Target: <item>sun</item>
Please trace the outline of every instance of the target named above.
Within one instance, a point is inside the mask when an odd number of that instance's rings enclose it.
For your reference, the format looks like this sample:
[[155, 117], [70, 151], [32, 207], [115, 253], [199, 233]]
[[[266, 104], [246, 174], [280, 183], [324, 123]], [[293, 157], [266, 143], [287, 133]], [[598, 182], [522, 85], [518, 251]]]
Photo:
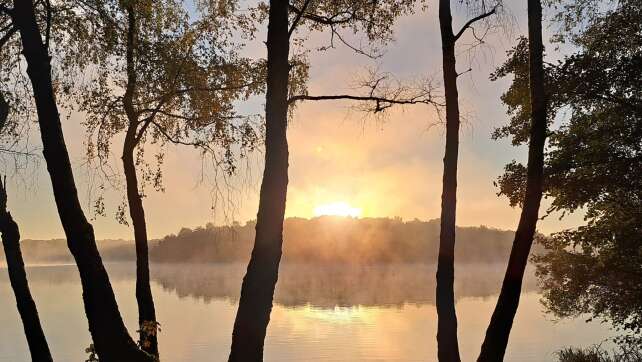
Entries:
[[359, 217], [362, 212], [361, 208], [352, 207], [351, 205], [346, 202], [341, 201], [339, 202], [335, 202], [319, 205], [315, 207], [314, 212], [315, 216], [331, 215], [334, 216], [355, 217]]

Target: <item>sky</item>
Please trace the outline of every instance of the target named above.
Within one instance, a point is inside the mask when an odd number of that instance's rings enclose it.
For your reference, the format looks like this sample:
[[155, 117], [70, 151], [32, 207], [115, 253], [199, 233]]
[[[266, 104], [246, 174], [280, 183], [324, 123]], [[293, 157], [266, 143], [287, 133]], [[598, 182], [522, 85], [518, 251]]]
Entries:
[[[406, 220], [439, 218], [440, 211], [441, 181], [445, 131], [432, 109], [422, 104], [393, 109], [382, 119], [375, 119], [353, 109], [349, 102], [310, 102], [299, 105], [289, 123], [290, 168], [286, 216], [313, 217], [315, 212], [330, 204], [344, 204], [359, 212], [361, 217], [401, 217]], [[458, 51], [458, 71], [472, 70], [459, 77], [460, 105], [465, 116], [461, 128], [458, 181], [457, 224], [463, 226], [483, 225], [504, 229], [516, 229], [520, 210], [509, 206], [506, 198], [498, 197], [493, 181], [502, 173], [504, 165], [512, 160], [526, 161], [526, 148], [515, 148], [507, 140], [495, 141], [490, 139], [491, 130], [507, 122], [505, 108], [499, 98], [508, 85], [508, 80], [490, 82], [489, 75], [505, 58], [505, 52], [526, 29], [525, 1], [508, 1], [505, 8], [511, 20], [507, 30], [488, 35], [486, 46], [471, 55], [463, 46]], [[144, 200], [149, 236], [154, 239], [177, 232], [183, 227], [193, 228], [211, 222], [219, 224], [256, 219], [263, 155], [257, 152], [244, 161], [241, 174], [233, 180], [230, 188], [218, 185], [227, 203], [216, 197], [212, 180], [213, 171], [193, 149], [170, 147], [165, 158], [165, 193], [150, 191]], [[441, 47], [436, 7], [433, 0], [427, 9], [399, 20], [395, 27], [395, 39], [386, 49], [384, 57], [374, 61], [341, 46], [322, 52], [310, 51], [311, 75], [308, 87], [310, 94], [333, 94], [350, 92], [357, 75], [367, 67], [374, 67], [408, 81], [429, 76], [441, 85]], [[9, 179], [9, 209], [19, 225], [23, 239], [50, 239], [64, 236], [56, 210], [45, 163], [42, 159], [29, 174]], [[92, 215], [91, 207], [96, 185], [83, 160], [83, 143], [85, 136], [81, 114], [62, 111], [63, 126], [80, 196], [88, 216]], [[106, 216], [92, 219], [97, 239], [133, 239], [133, 230], [117, 222], [114, 215], [124, 196], [124, 190], [109, 190], [106, 195]], [[538, 224], [538, 230], [546, 234], [579, 225], [582, 221], [581, 215], [575, 214], [560, 220], [553, 214]], [[264, 32], [245, 50], [252, 56], [265, 57]], [[310, 50], [328, 42], [328, 34], [312, 34], [307, 44]], [[465, 22], [466, 10], [455, 9], [454, 28]], [[256, 111], [262, 102], [239, 105], [240, 111]], [[467, 35], [459, 41], [462, 45], [471, 41]], [[548, 60], [560, 55], [550, 54]]]

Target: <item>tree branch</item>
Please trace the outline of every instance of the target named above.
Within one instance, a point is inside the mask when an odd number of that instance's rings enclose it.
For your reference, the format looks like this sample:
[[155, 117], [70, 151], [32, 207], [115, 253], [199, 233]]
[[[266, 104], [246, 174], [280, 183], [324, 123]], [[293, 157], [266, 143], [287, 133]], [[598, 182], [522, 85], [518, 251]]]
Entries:
[[184, 145], [189, 146], [199, 147], [205, 146], [200, 142], [186, 142], [171, 136], [163, 127], [156, 122], [150, 119], [149, 123], [150, 123], [155, 126], [155, 129], [160, 133], [170, 142], [176, 144]]
[[0, 38], [0, 48], [2, 48], [18, 30], [17, 27], [13, 26]]
[[[356, 19], [355, 14], [347, 12], [338, 13], [330, 17], [323, 16], [311, 13], [307, 13], [303, 10], [299, 9], [292, 5], [289, 5], [289, 10], [301, 17], [302, 17], [320, 24], [328, 25], [344, 24]], [[349, 15], [347, 17], [336, 19], [341, 15], [345, 14]]]
[[467, 21], [462, 27], [459, 31], [454, 37], [454, 41], [456, 42], [470, 26], [474, 23], [490, 16], [496, 13], [496, 10], [499, 5], [495, 5], [489, 12], [483, 13]]
[[306, 10], [311, 0], [305, 0], [305, 1], [300, 11], [296, 13], [296, 16], [288, 32], [288, 38], [291, 37], [291, 36], [293, 32], [296, 28], [299, 22]]
[[352, 100], [370, 102], [375, 102], [376, 106], [373, 112], [376, 113], [383, 111], [393, 105], [404, 105], [425, 104], [441, 106], [438, 102], [436, 102], [429, 97], [428, 98], [420, 97], [416, 97], [405, 99], [396, 99], [371, 95], [366, 96], [344, 95], [327, 95], [321, 96], [299, 95], [293, 96], [288, 99], [288, 104], [293, 104], [294, 102], [306, 100], [316, 101], [333, 100]]

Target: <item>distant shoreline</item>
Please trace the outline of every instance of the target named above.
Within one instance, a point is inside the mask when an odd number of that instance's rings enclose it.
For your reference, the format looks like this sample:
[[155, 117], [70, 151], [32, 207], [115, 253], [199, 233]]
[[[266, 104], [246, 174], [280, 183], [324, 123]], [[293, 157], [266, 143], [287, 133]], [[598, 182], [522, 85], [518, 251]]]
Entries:
[[[422, 221], [418, 220], [404, 221], [399, 218], [365, 218], [333, 217], [326, 216], [311, 219], [287, 218], [284, 225], [283, 262], [314, 264], [375, 264], [410, 263], [431, 264], [437, 261], [439, 233], [439, 220]], [[236, 223], [230, 226], [215, 226], [211, 224], [193, 229], [183, 228], [177, 233], [149, 242], [150, 261], [155, 264], [168, 263], [183, 263], [198, 264], [247, 262], [253, 245], [255, 224], [251, 221], [243, 225]], [[457, 227], [456, 260], [458, 264], [507, 262], [515, 232], [479, 226], [475, 227]], [[47, 240], [23, 240], [21, 244], [23, 256], [28, 265], [44, 265], [75, 264], [64, 239]], [[136, 260], [134, 242], [125, 240], [102, 240], [97, 243], [104, 262], [127, 262]], [[542, 249], [536, 245], [535, 250]]]

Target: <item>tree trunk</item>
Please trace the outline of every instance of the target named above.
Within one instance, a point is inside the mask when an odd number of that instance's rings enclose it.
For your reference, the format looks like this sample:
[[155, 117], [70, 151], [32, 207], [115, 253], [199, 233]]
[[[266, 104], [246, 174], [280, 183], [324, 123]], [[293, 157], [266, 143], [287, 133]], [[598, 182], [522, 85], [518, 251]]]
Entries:
[[[53, 361], [44, 333], [41, 326], [36, 305], [32, 297], [29, 287], [27, 277], [19, 243], [20, 237], [18, 226], [13, 219], [10, 213], [6, 211], [6, 185], [2, 185], [0, 180], [0, 197], [1, 201], [0, 210], [0, 229], [10, 282], [16, 301], [17, 308], [20, 315], [32, 359], [32, 361], [43, 361], [41, 362]], [[8, 113], [8, 106], [1, 94], [0, 96], [0, 130], [5, 123]]]
[[123, 97], [123, 104], [128, 121], [128, 126], [124, 142], [122, 158], [126, 183], [126, 187], [129, 210], [134, 230], [136, 251], [136, 294], [139, 316], [139, 333], [140, 345], [143, 350], [158, 357], [158, 343], [157, 338], [158, 326], [156, 318], [155, 307], [150, 282], [147, 230], [142, 198], [138, 188], [137, 173], [134, 158], [134, 153], [138, 142], [137, 137], [137, 132], [139, 121], [133, 102], [136, 90], [136, 74], [134, 58], [134, 53], [136, 38], [136, 17], [133, 5], [130, 1], [126, 9], [128, 17], [127, 40], [126, 44], [127, 80], [126, 92]]
[[282, 249], [282, 236], [288, 179], [288, 147], [286, 135], [287, 123], [287, 111], [288, 77], [289, 71], [288, 2], [284, 0], [270, 0], [267, 42], [267, 73], [265, 166], [260, 193], [259, 207], [257, 218], [255, 242], [246, 274], [243, 280], [239, 305], [234, 326], [231, 350], [229, 361], [240, 361], [245, 362], [262, 361], [264, 341], [271, 311], [275, 287], [278, 277], [278, 270]]
[[[151, 289], [150, 280], [147, 231], [144, 210], [141, 196], [138, 189], [137, 173], [134, 161], [134, 148], [133, 143], [135, 133], [128, 130], [125, 141], [122, 158], [126, 182], [129, 210], [134, 230], [136, 251], [136, 297], [138, 306], [139, 318], [139, 335], [141, 348], [151, 354], [158, 356], [157, 330], [157, 323], [154, 302]], [[130, 126], [130, 129], [136, 129]]]
[[440, 231], [440, 242], [436, 281], [436, 303], [438, 318], [437, 340], [438, 344], [438, 360], [443, 362], [460, 361], [457, 334], [457, 321], [454, 296], [454, 260], [455, 242], [457, 174], [459, 131], [460, 126], [455, 52], [455, 37], [452, 30], [452, 18], [450, 6], [450, 0], [440, 0], [439, 7], [439, 16], [442, 44], [443, 70], [446, 104], [446, 140], [444, 160], [443, 185], [441, 206]]
[[27, 73], [32, 83], [43, 147], [43, 152], [52, 184], [57, 208], [67, 239], [68, 246], [78, 267], [83, 291], [84, 306], [95, 348], [101, 360], [105, 362], [146, 361], [152, 360], [151, 356], [139, 349], [129, 335], [121, 317], [111, 285], [97, 248], [92, 225], [88, 222], [82, 210], [78, 197], [68, 153], [66, 147], [52, 85], [50, 59], [41, 38], [35, 15], [32, 0], [14, 0], [14, 22], [20, 31], [24, 55], [27, 62]]
[[542, 26], [542, 10], [540, 0], [528, 0], [529, 63], [530, 98], [532, 112], [529, 151], [527, 170], [527, 181], [525, 197], [519, 222], [499, 298], [489, 324], [478, 361], [499, 361], [503, 360], [513, 322], [519, 303], [523, 277], [534, 236], [539, 213], [540, 202], [542, 197], [543, 181], [544, 149], [547, 129], [546, 118], [546, 102], [544, 86]]

